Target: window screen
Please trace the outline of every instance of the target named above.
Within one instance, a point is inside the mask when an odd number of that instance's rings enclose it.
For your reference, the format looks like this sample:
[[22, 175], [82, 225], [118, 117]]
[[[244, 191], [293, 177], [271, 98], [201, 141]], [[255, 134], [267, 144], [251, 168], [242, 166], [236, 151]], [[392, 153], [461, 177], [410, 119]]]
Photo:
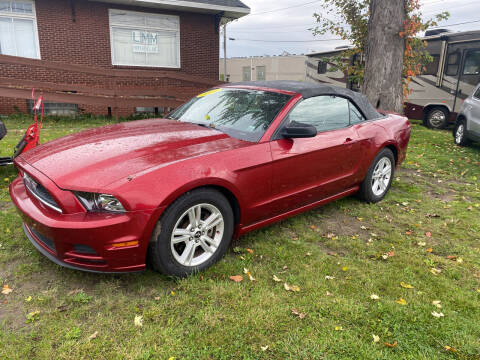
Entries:
[[265, 81], [266, 79], [266, 66], [258, 66], [256, 67], [257, 75], [257, 81]]
[[251, 67], [249, 66], [247, 67], [243, 67], [242, 70], [242, 77], [243, 81], [250, 81], [252, 80], [251, 75]]
[[134, 12], [118, 10], [110, 10], [110, 26], [112, 53], [112, 63], [116, 65], [139, 66], [180, 68], [180, 21], [178, 16]]
[[34, 8], [34, 2], [29, 0], [21, 1], [14, 1], [0, 0], [0, 54], [23, 57], [30, 58], [40, 58], [36, 24], [36, 18]]
[[296, 122], [310, 124], [316, 127], [319, 132], [321, 132], [344, 128], [350, 126], [350, 110], [348, 100], [340, 97], [330, 96], [319, 96], [304, 100], [293, 109], [289, 116], [289, 122]]

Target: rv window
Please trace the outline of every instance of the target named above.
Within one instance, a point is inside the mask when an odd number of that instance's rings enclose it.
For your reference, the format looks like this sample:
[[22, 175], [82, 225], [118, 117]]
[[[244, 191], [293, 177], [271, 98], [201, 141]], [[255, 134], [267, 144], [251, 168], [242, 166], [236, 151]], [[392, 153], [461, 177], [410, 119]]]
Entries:
[[476, 51], [471, 51], [467, 53], [465, 61], [464, 71], [463, 75], [476, 75], [480, 74], [480, 50], [474, 50]]
[[433, 59], [431, 63], [430, 61], [425, 67], [423, 75], [437, 75], [438, 71], [439, 63], [439, 59], [440, 59], [439, 55], [432, 55]]
[[447, 64], [446, 75], [449, 76], [455, 76], [457, 75], [460, 61], [460, 54], [458, 51], [448, 55]]
[[325, 74], [327, 71], [327, 62], [321, 61], [318, 64], [318, 74]]

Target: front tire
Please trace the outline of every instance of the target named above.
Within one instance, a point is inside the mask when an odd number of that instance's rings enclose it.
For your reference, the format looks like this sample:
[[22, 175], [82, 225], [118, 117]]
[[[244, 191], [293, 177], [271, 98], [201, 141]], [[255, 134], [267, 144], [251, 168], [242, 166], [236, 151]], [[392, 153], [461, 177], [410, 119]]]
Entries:
[[184, 277], [204, 270], [220, 260], [226, 252], [231, 242], [234, 228], [234, 217], [232, 209], [227, 199], [219, 192], [213, 189], [204, 188], [191, 191], [182, 196], [169, 206], [158, 222], [150, 242], [148, 255], [151, 265], [155, 270], [171, 276]]
[[454, 131], [454, 141], [457, 146], [465, 146], [469, 145], [469, 140], [466, 136], [466, 123], [463, 119], [456, 124]]
[[385, 148], [377, 155], [369, 169], [369, 170], [361, 186], [358, 194], [360, 198], [369, 203], [376, 203], [384, 199], [390, 188], [393, 181], [395, 168], [395, 158], [393, 153], [390, 149]]

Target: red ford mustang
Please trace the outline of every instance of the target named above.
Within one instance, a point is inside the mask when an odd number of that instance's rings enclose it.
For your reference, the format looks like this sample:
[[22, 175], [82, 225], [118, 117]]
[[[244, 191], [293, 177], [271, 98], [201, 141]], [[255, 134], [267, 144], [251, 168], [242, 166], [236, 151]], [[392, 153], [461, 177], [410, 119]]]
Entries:
[[383, 200], [391, 185], [395, 169], [405, 158], [410, 135], [410, 125], [407, 119], [398, 115], [379, 114], [362, 95], [337, 87], [291, 82], [259, 82], [226, 85], [197, 96], [163, 119], [130, 122], [89, 130], [52, 141], [19, 156], [15, 162], [20, 175], [10, 186], [11, 197], [23, 217], [25, 235], [39, 251], [54, 262], [70, 268], [96, 272], [126, 272], [144, 270], [148, 258], [154, 269], [175, 276], [184, 276], [207, 268], [223, 257], [232, 239], [248, 232], [357, 192], [368, 203]]

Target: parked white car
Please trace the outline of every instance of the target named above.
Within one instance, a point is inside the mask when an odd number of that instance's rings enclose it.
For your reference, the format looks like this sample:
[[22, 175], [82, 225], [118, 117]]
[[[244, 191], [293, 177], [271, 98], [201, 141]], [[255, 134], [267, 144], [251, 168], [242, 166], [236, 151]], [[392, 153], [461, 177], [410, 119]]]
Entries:
[[461, 112], [459, 113], [453, 134], [455, 143], [460, 146], [465, 146], [469, 145], [471, 141], [475, 141], [480, 142], [480, 83], [475, 89], [472, 95], [465, 100]]

